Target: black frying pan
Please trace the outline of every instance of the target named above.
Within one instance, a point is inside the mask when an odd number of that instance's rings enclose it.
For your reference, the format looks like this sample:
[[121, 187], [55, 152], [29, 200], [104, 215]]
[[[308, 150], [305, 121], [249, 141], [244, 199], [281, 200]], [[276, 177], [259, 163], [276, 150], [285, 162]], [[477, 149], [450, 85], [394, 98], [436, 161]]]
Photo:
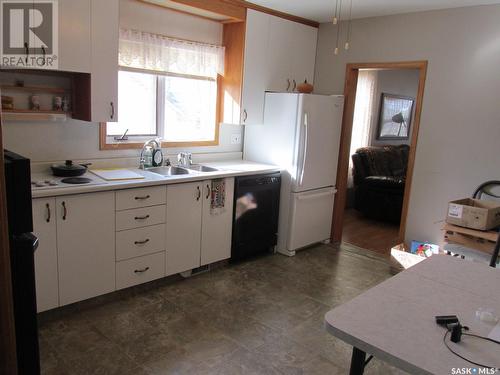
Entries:
[[54, 176], [65, 177], [74, 177], [83, 175], [87, 170], [90, 163], [86, 164], [73, 164], [72, 160], [66, 160], [64, 164], [55, 164], [51, 166], [51, 169], [54, 175]]

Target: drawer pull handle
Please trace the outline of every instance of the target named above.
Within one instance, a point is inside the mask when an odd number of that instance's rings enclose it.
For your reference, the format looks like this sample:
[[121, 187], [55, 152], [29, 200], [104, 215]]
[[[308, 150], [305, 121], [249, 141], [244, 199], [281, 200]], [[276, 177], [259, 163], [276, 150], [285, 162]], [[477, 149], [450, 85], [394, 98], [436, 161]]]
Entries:
[[135, 220], [145, 220], [149, 218], [150, 216], [151, 215], [147, 215], [143, 216], [139, 216], [141, 217], [137, 216], [136, 215]]
[[197, 196], [196, 200], [199, 201], [201, 197], [201, 190], [199, 186], [197, 186]]
[[50, 206], [47, 202], [46, 206], [47, 212], [47, 216], [46, 221], [48, 224], [51, 220], [51, 213]]
[[143, 273], [149, 270], [149, 267], [145, 267], [145, 268], [139, 270], [135, 270], [134, 273], [138, 274], [139, 273]]
[[66, 220], [67, 216], [67, 208], [64, 200], [62, 203], [63, 210], [63, 214], [62, 219], [65, 220]]
[[134, 244], [137, 245], [142, 245], [147, 243], [151, 240], [148, 239], [146, 239], [142, 241], [135, 241]]
[[211, 194], [211, 189], [209, 185], [209, 184], [206, 185], [207, 189], [207, 192], [206, 199], [210, 199], [209, 198]]
[[135, 200], [145, 200], [150, 198], [150, 195], [145, 195], [147, 196], [143, 196], [135, 197]]

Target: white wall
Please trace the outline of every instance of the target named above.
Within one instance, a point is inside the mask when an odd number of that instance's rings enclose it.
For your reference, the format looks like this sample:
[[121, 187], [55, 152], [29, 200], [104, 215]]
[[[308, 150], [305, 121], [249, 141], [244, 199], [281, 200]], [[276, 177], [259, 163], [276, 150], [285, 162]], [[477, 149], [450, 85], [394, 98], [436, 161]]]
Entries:
[[320, 93], [343, 93], [346, 62], [378, 62], [428, 60], [429, 64], [410, 203], [406, 235], [406, 240], [416, 239], [426, 241], [441, 242], [442, 236], [440, 229], [450, 200], [471, 195], [476, 186], [486, 180], [500, 178], [500, 75], [497, 70], [500, 65], [500, 5], [492, 5], [356, 20], [352, 26], [353, 37], [350, 51], [334, 57], [335, 34], [333, 24], [324, 24], [320, 27], [315, 79], [316, 91]]
[[411, 142], [411, 135], [413, 131], [413, 116], [411, 123], [409, 137], [407, 140], [377, 140], [381, 99], [382, 93], [400, 95], [415, 98], [417, 94], [419, 81], [419, 70], [383, 70], [377, 72], [377, 80], [376, 99], [372, 114], [371, 137], [370, 135], [371, 142], [370, 144], [374, 146], [410, 144]]
[[[89, 123], [70, 119], [65, 123], [39, 122], [4, 122], [3, 131], [5, 148], [15, 151], [30, 158], [35, 162], [40, 162], [70, 159], [84, 160], [116, 158], [121, 157], [138, 157], [140, 150], [99, 151], [99, 127], [97, 123]], [[222, 27], [219, 23], [132, 0], [120, 0], [120, 26], [180, 38], [216, 44], [220, 44], [222, 39]], [[241, 140], [242, 126], [221, 125], [220, 134], [220, 144], [216, 146], [191, 148], [182, 148], [193, 153], [219, 153], [242, 152], [242, 144], [232, 145], [230, 141], [232, 134], [239, 134]], [[170, 154], [175, 154], [180, 150], [171, 148], [166, 151]]]

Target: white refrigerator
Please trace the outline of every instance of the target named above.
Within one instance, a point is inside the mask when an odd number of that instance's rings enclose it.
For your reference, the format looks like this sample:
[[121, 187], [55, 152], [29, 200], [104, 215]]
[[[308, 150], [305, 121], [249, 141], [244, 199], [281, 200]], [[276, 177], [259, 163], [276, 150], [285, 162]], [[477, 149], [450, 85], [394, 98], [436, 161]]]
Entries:
[[265, 93], [264, 125], [249, 125], [245, 127], [244, 144], [244, 160], [278, 165], [283, 168], [280, 204], [279, 227], [277, 251], [286, 255], [294, 256], [296, 250], [309, 245], [329, 239], [331, 228], [341, 129], [344, 100], [344, 96], [334, 96], [288, 93]]

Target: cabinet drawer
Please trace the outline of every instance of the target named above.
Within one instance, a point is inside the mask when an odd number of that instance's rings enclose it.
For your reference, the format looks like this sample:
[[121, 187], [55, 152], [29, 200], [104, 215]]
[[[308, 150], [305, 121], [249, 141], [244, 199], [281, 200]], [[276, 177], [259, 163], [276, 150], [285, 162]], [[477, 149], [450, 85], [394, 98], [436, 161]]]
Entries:
[[117, 211], [150, 206], [165, 204], [166, 200], [166, 186], [154, 186], [156, 187], [151, 187], [135, 189], [122, 190], [116, 192], [116, 209]]
[[140, 257], [119, 262], [116, 263], [116, 285], [117, 289], [121, 289], [151, 281], [165, 276], [165, 252], [162, 252], [154, 254]]
[[122, 231], [116, 233], [116, 260], [119, 261], [158, 252], [165, 251], [165, 224], [158, 225], [135, 229]]
[[165, 204], [160, 206], [156, 206], [122, 211], [116, 213], [116, 230], [119, 231], [143, 227], [165, 223], [166, 212], [166, 208]]

